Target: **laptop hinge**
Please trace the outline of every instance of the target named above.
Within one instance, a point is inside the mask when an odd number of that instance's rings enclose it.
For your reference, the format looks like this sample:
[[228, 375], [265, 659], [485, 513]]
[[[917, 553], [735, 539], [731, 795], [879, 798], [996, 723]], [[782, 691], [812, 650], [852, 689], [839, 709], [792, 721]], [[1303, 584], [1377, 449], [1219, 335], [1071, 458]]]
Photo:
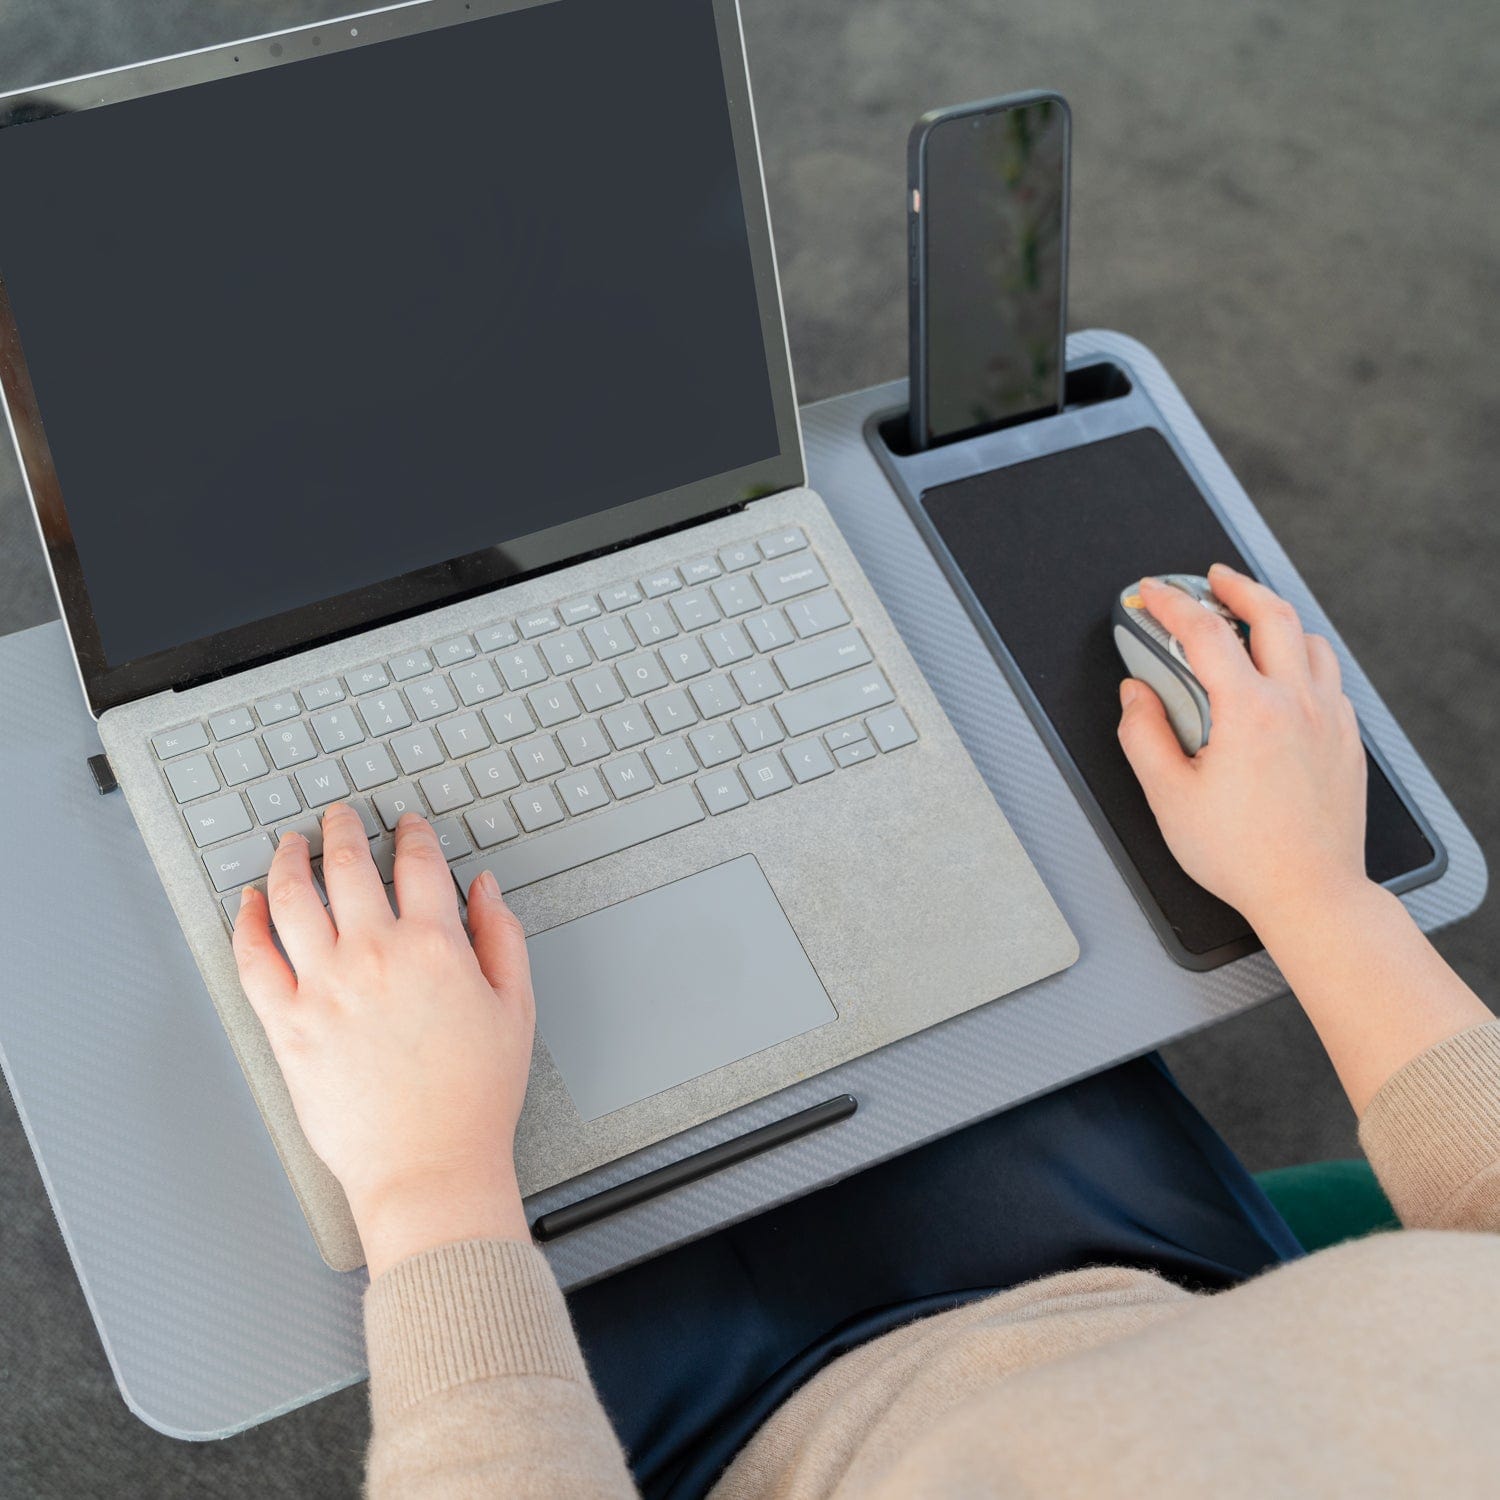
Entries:
[[228, 667], [203, 672], [173, 685], [173, 692], [185, 692], [210, 682], [216, 681], [408, 619], [416, 618], [481, 595], [501, 590], [662, 537], [685, 531], [745, 510], [752, 501], [746, 500], [627, 540], [510, 577], [498, 583], [482, 584], [437, 602], [430, 602], [236, 663]]

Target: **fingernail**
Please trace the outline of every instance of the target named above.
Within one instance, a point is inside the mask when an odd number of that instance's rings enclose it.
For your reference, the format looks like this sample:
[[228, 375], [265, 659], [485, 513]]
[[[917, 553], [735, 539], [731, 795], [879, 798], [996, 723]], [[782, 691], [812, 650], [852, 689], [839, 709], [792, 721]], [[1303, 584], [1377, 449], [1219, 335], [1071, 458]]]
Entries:
[[1121, 684], [1120, 694], [1122, 707], [1128, 709], [1137, 698], [1139, 691], [1138, 685], [1134, 679], [1127, 678]]
[[413, 826], [419, 824], [424, 821], [419, 814], [412, 811], [406, 811], [398, 820], [398, 827], [403, 826]]
[[501, 899], [501, 893], [497, 879], [491, 871], [487, 869], [482, 872], [480, 879], [480, 885], [486, 895], [494, 899]]
[[299, 832], [292, 830], [285, 830], [279, 836], [279, 844], [285, 846], [291, 841], [298, 841], [307, 842], [305, 836]]
[[1216, 562], [1210, 567], [1210, 573], [1217, 571], [1222, 572], [1234, 577], [1242, 577], [1239, 571], [1226, 563]]

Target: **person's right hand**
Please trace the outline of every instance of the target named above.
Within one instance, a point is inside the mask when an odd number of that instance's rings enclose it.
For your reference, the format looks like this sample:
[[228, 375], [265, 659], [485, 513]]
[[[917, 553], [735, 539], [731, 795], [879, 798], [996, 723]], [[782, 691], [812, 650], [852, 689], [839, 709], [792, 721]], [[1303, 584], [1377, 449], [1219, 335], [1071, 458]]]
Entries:
[[1330, 644], [1320, 636], [1304, 634], [1293, 608], [1261, 584], [1221, 564], [1209, 572], [1216, 597], [1251, 628], [1248, 654], [1230, 625], [1176, 588], [1145, 579], [1140, 589], [1148, 611], [1179, 640], [1211, 703], [1210, 742], [1193, 758], [1183, 753], [1155, 692], [1131, 678], [1122, 683], [1119, 738], [1174, 856], [1197, 882], [1240, 911], [1261, 934], [1280, 913], [1318, 902], [1367, 881], [1364, 856], [1366, 763], [1356, 716], [1341, 687], [1340, 669]]

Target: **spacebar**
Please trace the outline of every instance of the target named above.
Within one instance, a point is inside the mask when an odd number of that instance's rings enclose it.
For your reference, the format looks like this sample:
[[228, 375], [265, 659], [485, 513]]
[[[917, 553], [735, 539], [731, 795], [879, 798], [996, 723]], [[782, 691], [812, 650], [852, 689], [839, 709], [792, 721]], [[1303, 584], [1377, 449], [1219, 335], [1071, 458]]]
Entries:
[[455, 863], [451, 868], [460, 889], [467, 893], [470, 883], [483, 869], [491, 870], [503, 892], [521, 887], [701, 821], [706, 815], [691, 785], [685, 783], [651, 795], [624, 803], [509, 847], [498, 848]]

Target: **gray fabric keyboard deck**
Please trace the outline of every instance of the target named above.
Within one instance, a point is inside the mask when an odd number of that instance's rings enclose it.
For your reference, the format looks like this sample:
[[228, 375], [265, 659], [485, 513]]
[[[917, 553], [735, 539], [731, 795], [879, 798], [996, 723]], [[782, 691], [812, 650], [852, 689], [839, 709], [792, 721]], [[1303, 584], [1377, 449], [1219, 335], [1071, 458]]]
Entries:
[[[192, 1439], [224, 1436], [362, 1378], [361, 1273], [337, 1275], [322, 1263], [121, 797], [98, 797], [84, 764], [99, 742], [82, 702], [60, 625], [0, 639], [0, 759], [12, 794], [0, 804], [0, 942], [10, 979], [0, 995], [0, 1058], [122, 1393], [135, 1412], [160, 1431]], [[563, 1283], [578, 1284], [826, 1183], [986, 1115], [1254, 1005], [1283, 988], [1263, 954], [1202, 976], [1170, 962], [864, 444], [865, 420], [903, 404], [900, 382], [810, 407], [802, 414], [811, 476], [1082, 944], [1082, 958], [1069, 971], [533, 1198], [533, 1213], [557, 1207], [847, 1090], [861, 1102], [853, 1119], [548, 1245]], [[1096, 332], [1069, 340], [1073, 362], [1104, 355], [1127, 367], [1137, 387], [1130, 397], [954, 450], [955, 473], [1149, 424], [1164, 429], [1276, 584], [1343, 653], [1342, 644], [1160, 365], [1134, 341]], [[1404, 899], [1426, 929], [1471, 913], [1483, 896], [1487, 872], [1475, 842], [1359, 669], [1344, 653], [1345, 679], [1362, 719], [1449, 849], [1447, 873]]]

